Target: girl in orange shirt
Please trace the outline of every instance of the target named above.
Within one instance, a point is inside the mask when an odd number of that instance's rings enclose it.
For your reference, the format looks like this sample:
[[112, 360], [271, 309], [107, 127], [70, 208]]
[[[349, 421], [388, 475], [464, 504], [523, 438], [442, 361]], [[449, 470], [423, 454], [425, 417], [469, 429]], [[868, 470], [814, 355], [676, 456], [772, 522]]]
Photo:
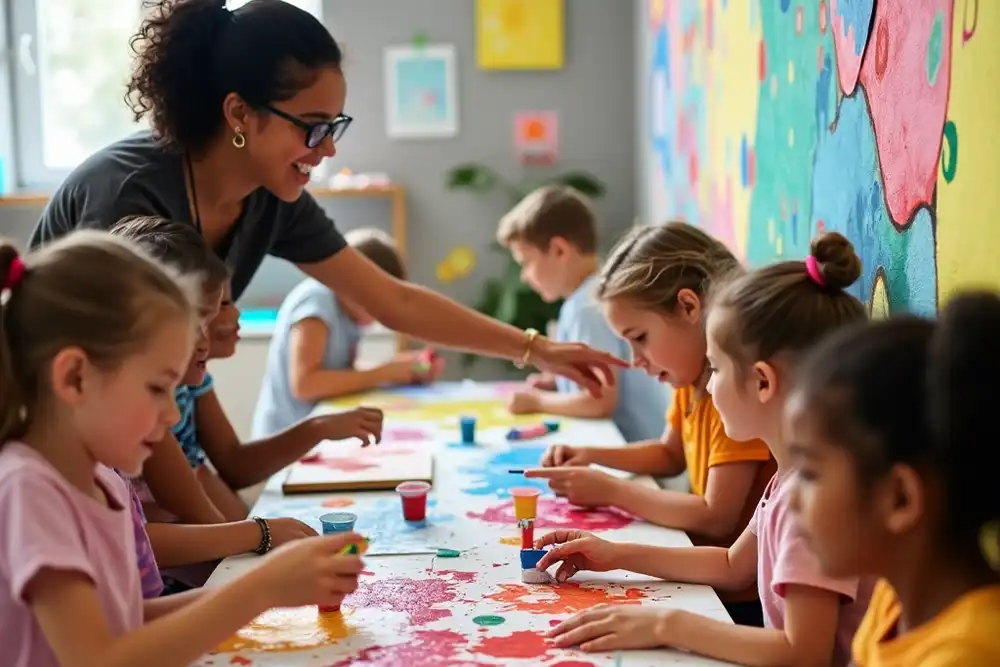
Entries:
[[882, 576], [852, 645], [857, 667], [975, 667], [1000, 664], [1000, 560], [997, 553], [1000, 528], [1000, 496], [995, 487], [1000, 455], [996, 442], [996, 393], [991, 386], [1000, 372], [1000, 298], [990, 293], [971, 293], [953, 298], [937, 322], [907, 317], [841, 331], [817, 349], [807, 362], [785, 420], [795, 446], [798, 469], [796, 484], [798, 516], [825, 571], [832, 576], [871, 574]]

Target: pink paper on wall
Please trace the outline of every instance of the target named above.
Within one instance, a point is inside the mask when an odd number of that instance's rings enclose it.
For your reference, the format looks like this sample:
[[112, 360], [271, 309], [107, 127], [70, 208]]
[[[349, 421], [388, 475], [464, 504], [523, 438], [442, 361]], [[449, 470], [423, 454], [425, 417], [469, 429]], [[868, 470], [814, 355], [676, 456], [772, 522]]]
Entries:
[[524, 111], [516, 114], [514, 118], [514, 134], [515, 150], [518, 158], [523, 164], [534, 165], [551, 165], [555, 163], [558, 157], [558, 114], [554, 111]]

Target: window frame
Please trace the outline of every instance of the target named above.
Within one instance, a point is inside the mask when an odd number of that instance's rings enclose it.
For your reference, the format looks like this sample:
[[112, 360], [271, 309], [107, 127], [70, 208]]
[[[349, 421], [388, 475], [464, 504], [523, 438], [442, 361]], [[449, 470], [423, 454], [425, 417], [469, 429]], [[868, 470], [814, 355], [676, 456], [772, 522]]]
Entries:
[[[6, 58], [0, 56], [0, 67], [5, 68], [9, 79], [9, 89], [0, 93], [8, 96], [10, 119], [6, 144], [10, 147], [12, 154], [7, 157], [8, 182], [18, 190], [53, 190], [68, 176], [73, 168], [50, 168], [44, 162], [44, 116], [42, 112], [42, 95], [40, 65], [44, 48], [39, 35], [38, 3], [46, 0], [0, 0], [0, 18], [6, 18], [6, 32], [9, 48]], [[291, 4], [304, 4], [307, 10], [323, 22], [323, 0], [291, 0]], [[36, 70], [29, 72], [25, 62], [25, 48]], [[142, 9], [144, 0], [132, 0]], [[31, 40], [27, 48], [23, 41], [26, 37]]]

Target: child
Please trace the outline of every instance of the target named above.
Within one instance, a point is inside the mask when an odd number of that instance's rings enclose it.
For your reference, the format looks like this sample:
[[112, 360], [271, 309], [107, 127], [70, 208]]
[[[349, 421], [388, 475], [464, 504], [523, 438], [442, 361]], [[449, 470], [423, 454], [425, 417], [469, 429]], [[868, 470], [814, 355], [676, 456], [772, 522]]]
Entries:
[[616, 648], [668, 645], [723, 660], [758, 666], [821, 665], [845, 666], [849, 660], [849, 644], [867, 604], [872, 586], [853, 578], [836, 579], [824, 575], [791, 517], [789, 444], [785, 439], [782, 426], [784, 404], [792, 388], [791, 381], [802, 354], [832, 330], [867, 320], [864, 305], [844, 291], [860, 274], [861, 266], [849, 242], [839, 234], [827, 234], [814, 241], [808, 260], [782, 262], [737, 278], [715, 295], [706, 328], [712, 377], [708, 387], [730, 438], [764, 438], [779, 464], [746, 530], [730, 549], [697, 547], [680, 549], [609, 543], [592, 536], [558, 534], [542, 537], [542, 544], [571, 541], [553, 549], [538, 567], [562, 560], [560, 579], [596, 563], [601, 570], [623, 566], [668, 580], [710, 584], [718, 588], [737, 589], [756, 579], [764, 609], [765, 629], [745, 629], [680, 610], [586, 611], [552, 630], [559, 645], [582, 644], [584, 649], [601, 650]]
[[995, 487], [1000, 458], [995, 439], [996, 396], [990, 385], [1000, 373], [1000, 300], [995, 293], [974, 293], [953, 296], [936, 323], [907, 316], [841, 332], [816, 349], [804, 365], [787, 420], [799, 473], [795, 477], [797, 515], [824, 569], [834, 577], [870, 573], [881, 577], [852, 646], [856, 667], [964, 667], [1000, 665], [1000, 497]]
[[[308, 419], [273, 437], [242, 445], [228, 421], [215, 395], [211, 376], [205, 371], [213, 336], [220, 336], [214, 324], [224, 296], [228, 295], [228, 280], [218, 280], [227, 270], [192, 226], [159, 218], [144, 217], [126, 220], [113, 227], [112, 233], [135, 240], [152, 251], [160, 259], [176, 266], [184, 272], [198, 272], [213, 280], [204, 282], [205, 301], [213, 306], [198, 337], [194, 353], [175, 396], [182, 416], [171, 429], [199, 483], [198, 491], [181, 494], [177, 488], [179, 480], [188, 480], [170, 437], [166, 446], [158, 447], [144, 469], [144, 476], [158, 508], [175, 515], [185, 523], [237, 522], [247, 518], [247, 508], [233, 491], [259, 483], [302, 456], [323, 439], [338, 440], [356, 436], [367, 445], [369, 438], [380, 439], [382, 411], [364, 407], [338, 414]], [[221, 480], [206, 465], [206, 459], [220, 472]], [[171, 516], [154, 515], [153, 521], [172, 520]], [[225, 320], [231, 319], [231, 308], [227, 308]], [[216, 512], [213, 517], [206, 508], [206, 503]], [[296, 531], [304, 525], [296, 524]]]
[[116, 667], [147, 663], [150, 655], [161, 665], [187, 665], [269, 607], [336, 603], [355, 588], [362, 563], [358, 557], [337, 554], [361, 537], [355, 534], [303, 540], [265, 559], [260, 566], [221, 588], [143, 602], [135, 560], [136, 546], [126, 485], [111, 468], [137, 475], [154, 442], [160, 440], [178, 415], [172, 393], [188, 362], [193, 345], [196, 287], [187, 279], [176, 276], [128, 242], [103, 232], [73, 232], [22, 259], [9, 244], [0, 244], [0, 370], [0, 587], [0, 644], [13, 667], [83, 664]]
[[[727, 435], [706, 388], [708, 377], [703, 316], [704, 302], [713, 282], [739, 270], [738, 262], [724, 245], [691, 225], [674, 222], [635, 229], [617, 245], [602, 269], [597, 290], [610, 325], [630, 344], [635, 365], [674, 388], [673, 402], [668, 413], [668, 426], [659, 440], [648, 440], [623, 448], [558, 446], [546, 453], [543, 469], [528, 471], [527, 476], [549, 478], [552, 490], [577, 505], [606, 505], [620, 507], [651, 522], [689, 532], [696, 543], [729, 548], [747, 524], [775, 467], [766, 444], [759, 440], [739, 442]], [[763, 623], [756, 588], [749, 581], [742, 591], [719, 591], [729, 613], [738, 623], [759, 626]], [[642, 475], [675, 476], [687, 471], [691, 493], [654, 489], [586, 467], [592, 462]]]
[[[547, 186], [532, 192], [501, 219], [497, 235], [499, 243], [510, 250], [521, 269], [521, 279], [548, 303], [564, 299], [558, 317], [556, 339], [562, 342], [581, 342], [625, 359], [628, 346], [610, 330], [594, 296], [599, 264], [597, 253], [597, 220], [592, 207], [581, 194], [569, 187]], [[625, 439], [631, 442], [654, 438], [663, 432], [667, 397], [663, 386], [637, 369], [618, 371], [616, 383], [606, 386], [598, 398], [565, 379], [536, 375], [529, 379], [530, 390], [513, 393], [508, 407], [513, 414], [542, 413], [583, 418], [612, 418]]]
[[[403, 352], [387, 363], [368, 369], [360, 369], [355, 366], [357, 351], [363, 329], [375, 321], [362, 305], [334, 293], [315, 279], [306, 279], [292, 290], [280, 307], [269, 352], [267, 368], [253, 419], [252, 434], [254, 438], [268, 437], [285, 429], [308, 416], [320, 401], [359, 392], [386, 385], [401, 385], [434, 381], [444, 369], [440, 362], [433, 363], [430, 372], [424, 376], [418, 372], [419, 352]], [[350, 246], [391, 276], [403, 280], [406, 274], [402, 260], [390, 236], [376, 229], [357, 229], [344, 236]]]

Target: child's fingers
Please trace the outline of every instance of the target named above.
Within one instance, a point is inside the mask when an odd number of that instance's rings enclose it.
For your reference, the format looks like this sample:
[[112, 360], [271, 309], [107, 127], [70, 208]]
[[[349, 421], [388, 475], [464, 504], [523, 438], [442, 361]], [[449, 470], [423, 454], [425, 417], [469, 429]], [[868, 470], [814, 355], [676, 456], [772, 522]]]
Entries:
[[340, 533], [322, 536], [318, 544], [323, 551], [328, 552], [338, 553], [350, 545], [355, 544], [362, 544], [365, 538], [357, 532], [350, 532]]
[[586, 610], [576, 614], [560, 623], [549, 631], [546, 636], [551, 638], [562, 635], [575, 629], [586, 623], [588, 618]]
[[560, 635], [556, 640], [557, 645], [563, 647], [580, 645], [596, 639], [613, 633], [613, 624], [609, 616], [598, 620], [587, 618], [580, 626], [573, 629]]
[[567, 581], [581, 569], [571, 560], [567, 560], [562, 562], [556, 571], [555, 576], [556, 581], [560, 583]]

